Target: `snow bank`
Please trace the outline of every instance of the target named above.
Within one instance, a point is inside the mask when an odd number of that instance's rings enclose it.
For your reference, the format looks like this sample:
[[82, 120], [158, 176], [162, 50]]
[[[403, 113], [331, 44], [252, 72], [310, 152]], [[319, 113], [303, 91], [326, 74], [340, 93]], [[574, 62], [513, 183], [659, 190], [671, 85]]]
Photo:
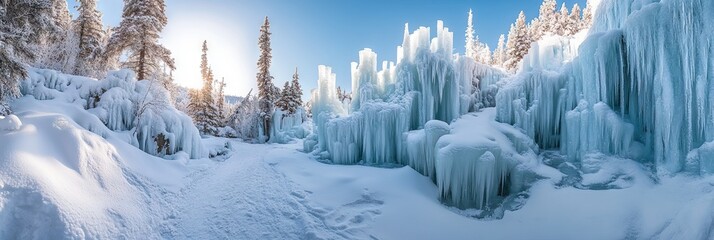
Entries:
[[[112, 72], [105, 79], [101, 80], [62, 74], [52, 70], [30, 69], [28, 79], [21, 83], [21, 92], [25, 95], [30, 95], [39, 100], [52, 100], [56, 102], [67, 103], [75, 107], [61, 108], [47, 111], [76, 116], [75, 121], [90, 131], [101, 131], [96, 123], [100, 122], [112, 131], [123, 131], [132, 130], [134, 137], [128, 141], [148, 153], [159, 156], [169, 155], [182, 151], [186, 152], [193, 158], [199, 158], [207, 156], [201, 143], [200, 135], [189, 117], [171, 106], [168, 94], [159, 84], [148, 81], [136, 81], [133, 73], [128, 70]], [[80, 116], [83, 112], [76, 109], [85, 109], [95, 117]], [[106, 132], [96, 132], [102, 136], [106, 137]]]
[[633, 0], [627, 1], [605, 0], [600, 3], [590, 36], [579, 46], [579, 56], [556, 72], [543, 70], [543, 64], [530, 64], [535, 68], [524, 71], [515, 78], [513, 83], [500, 90], [497, 98], [498, 120], [520, 127], [543, 148], [559, 148], [575, 160], [581, 158], [583, 153], [595, 151], [618, 155], [632, 155], [631, 146], [643, 146], [637, 159], [652, 159], [661, 173], [675, 173], [684, 170], [687, 153], [705, 143], [714, 140], [714, 89], [710, 86], [714, 79], [713, 43], [714, 25], [710, 20], [714, 18], [714, 2], [697, 0], [661, 1]]
[[151, 214], [160, 214], [150, 208], [149, 200], [132, 185], [131, 181], [135, 181], [133, 173], [125, 171], [118, 149], [101, 137], [86, 130], [70, 119], [62, 115], [40, 112], [23, 111], [18, 113], [25, 125], [17, 132], [0, 132], [0, 204], [0, 239], [40, 239], [44, 238], [81, 239], [107, 239], [131, 236], [141, 236], [147, 238], [160, 238], [154, 226], [157, 219], [150, 219]]
[[16, 115], [9, 115], [5, 117], [1, 116], [0, 117], [0, 130], [7, 131], [15, 131], [20, 129], [22, 125], [22, 123]]

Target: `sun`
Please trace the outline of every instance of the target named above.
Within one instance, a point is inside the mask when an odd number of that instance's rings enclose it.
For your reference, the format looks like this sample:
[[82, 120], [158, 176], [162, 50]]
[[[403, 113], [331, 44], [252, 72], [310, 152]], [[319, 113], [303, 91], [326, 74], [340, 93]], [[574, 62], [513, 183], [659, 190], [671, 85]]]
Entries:
[[222, 21], [215, 16], [200, 16], [195, 13], [188, 12], [180, 17], [172, 19], [162, 34], [161, 43], [171, 51], [176, 63], [176, 69], [173, 73], [175, 82], [179, 85], [191, 88], [200, 88], [202, 84], [200, 73], [200, 67], [201, 46], [204, 40], [208, 42], [208, 60], [217, 80], [226, 79], [226, 94], [240, 96], [247, 94], [250, 89], [255, 87], [255, 68], [250, 67], [255, 65], [255, 58], [251, 44], [244, 40], [245, 36], [240, 34], [246, 32], [237, 25], [222, 24]]

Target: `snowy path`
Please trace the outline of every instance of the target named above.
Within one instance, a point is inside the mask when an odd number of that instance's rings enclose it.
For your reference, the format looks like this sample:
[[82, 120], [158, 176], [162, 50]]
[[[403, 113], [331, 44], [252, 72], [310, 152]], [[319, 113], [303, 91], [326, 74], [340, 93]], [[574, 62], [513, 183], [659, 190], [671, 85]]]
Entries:
[[[183, 239], [356, 239], [360, 231], [353, 226], [364, 218], [360, 216], [350, 218], [344, 214], [338, 214], [332, 211], [312, 206], [306, 198], [311, 192], [299, 189], [285, 176], [274, 169], [278, 161], [289, 160], [284, 158], [289, 151], [294, 159], [296, 150], [290, 148], [296, 145], [275, 146], [267, 145], [237, 144], [235, 154], [225, 161], [216, 163], [207, 163], [188, 178], [187, 186], [182, 189], [175, 206], [178, 210], [176, 218], [167, 222], [168, 233], [163, 237]], [[354, 207], [366, 207], [379, 202], [367, 196], [350, 204]], [[351, 219], [351, 224], [338, 224]], [[367, 212], [379, 213], [375, 208]]]

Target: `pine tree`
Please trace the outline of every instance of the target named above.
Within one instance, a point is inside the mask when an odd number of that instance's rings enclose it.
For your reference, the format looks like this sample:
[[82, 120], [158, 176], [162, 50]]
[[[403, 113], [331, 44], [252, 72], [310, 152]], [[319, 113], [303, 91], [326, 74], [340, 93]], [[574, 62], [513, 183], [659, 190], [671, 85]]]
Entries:
[[303, 94], [301, 86], [299, 82], [299, 77], [297, 67], [293, 76], [291, 84], [292, 96], [292, 113], [296, 112], [298, 108], [299, 108], [303, 105], [302, 96]]
[[256, 78], [258, 87], [258, 94], [260, 114], [262, 120], [263, 136], [265, 141], [269, 140], [270, 137], [271, 121], [273, 110], [273, 106], [275, 99], [275, 87], [272, 82], [273, 78], [270, 74], [270, 67], [272, 55], [271, 56], [270, 31], [270, 25], [267, 15], [262, 26], [261, 25], [259, 40], [259, 48], [261, 53], [257, 63], [258, 71]]
[[4, 115], [9, 113], [9, 108], [6, 101], [10, 98], [15, 97], [19, 95], [19, 82], [28, 76], [23, 62], [33, 62], [37, 57], [35, 49], [31, 46], [41, 43], [46, 36], [56, 31], [57, 27], [53, 23], [53, 2], [46, 0], [14, 0], [12, 1], [3, 1], [0, 5], [0, 115]]
[[216, 82], [218, 86], [217, 91], [216, 98], [216, 102], [215, 104], [218, 112], [218, 116], [219, 126], [221, 127], [226, 125], [226, 122], [228, 118], [226, 109], [225, 100], [225, 88], [226, 84], [224, 78], [222, 78], [220, 82]]
[[556, 0], [544, 0], [541, 5], [539, 11], [539, 22], [538, 26], [540, 29], [536, 31], [539, 35], [533, 37], [536, 39], [540, 39], [544, 34], [549, 33], [555, 33], [554, 29], [556, 24], [557, 20], [556, 10], [557, 4]]
[[61, 29], [67, 30], [70, 28], [71, 20], [72, 20], [66, 0], [52, 0], [52, 11], [53, 21], [55, 26]]
[[101, 44], [104, 37], [104, 33], [100, 12], [96, 10], [96, 0], [79, 0], [80, 4], [77, 10], [79, 14], [78, 18], [74, 22], [74, 29], [75, 33], [78, 37], [78, 48], [79, 50], [75, 66], [73, 72], [77, 75], [89, 76], [98, 78], [99, 62], [103, 48]]
[[507, 52], [506, 54], [505, 43], [505, 37], [502, 33], [499, 38], [497, 47], [494, 51], [493, 54], [492, 65], [496, 66], [503, 67], [504, 64], [506, 60]]
[[592, 4], [590, 0], [587, 0], [585, 10], [584, 8], [583, 13], [582, 20], [580, 28], [582, 29], [586, 29], [591, 27], [592, 26], [594, 10]]
[[51, 7], [50, 14], [51, 16], [49, 25], [51, 30], [38, 36], [39, 38], [33, 45], [34, 50], [38, 55], [33, 65], [41, 68], [48, 68], [60, 71], [67, 72], [71, 70], [77, 52], [73, 43], [71, 28], [71, 18], [67, 4], [67, 1], [61, 0], [50, 0]]
[[519, 63], [522, 59], [528, 52], [530, 48], [531, 40], [528, 34], [526, 23], [525, 24], [526, 19], [525, 15], [523, 11], [521, 11], [517, 20], [516, 23], [511, 26], [508, 37], [507, 49], [508, 59], [505, 66], [507, 70], [514, 71], [517, 69]]
[[540, 19], [536, 18], [535, 17], [528, 25], [528, 31], [531, 38], [533, 42], [540, 40], [544, 34], [543, 33], [543, 27], [540, 25], [542, 24]]
[[163, 0], [124, 0], [125, 3], [122, 16], [122, 20], [114, 32], [110, 39], [105, 53], [107, 59], [117, 59], [126, 50], [128, 54], [128, 60], [122, 65], [132, 69], [137, 73], [137, 79], [145, 79], [153, 73], [159, 71], [161, 61], [174, 70], [174, 61], [169, 50], [158, 43], [159, 34], [167, 23], [167, 18], [165, 14], [165, 4]]
[[568, 22], [569, 28], [568, 26], [569, 34], [567, 35], [573, 35], [580, 31], [582, 29], [581, 26], [582, 26], [581, 19], [581, 11], [579, 5], [575, 3], [570, 13]]
[[571, 31], [568, 29], [570, 25], [569, 24], [569, 15], [568, 10], [564, 2], [561, 6], [559, 14], [558, 13], [556, 24], [554, 29], [556, 34], [562, 36], [567, 36]]
[[207, 52], [208, 52], [207, 42], [203, 41], [200, 69], [202, 77], [203, 85], [200, 90], [192, 90], [190, 95], [191, 99], [188, 108], [196, 126], [202, 135], [215, 135], [219, 126], [219, 113], [213, 96], [214, 92], [213, 90], [214, 78], [212, 70], [208, 64]]
[[279, 108], [284, 112], [291, 114], [290, 110], [291, 100], [291, 96], [292, 91], [290, 86], [290, 82], [286, 81], [283, 88], [279, 98], [274, 105]]
[[481, 43], [479, 49], [481, 61], [484, 64], [490, 64], [492, 60], [492, 53], [490, 47], [487, 45], [489, 44]]
[[469, 9], [467, 24], [465, 35], [466, 40], [465, 41], [465, 50], [466, 56], [472, 58], [472, 59], [476, 59], [476, 54], [477, 52], [475, 48], [476, 47], [476, 43], [474, 38], [473, 17], [472, 11], [473, 10]]

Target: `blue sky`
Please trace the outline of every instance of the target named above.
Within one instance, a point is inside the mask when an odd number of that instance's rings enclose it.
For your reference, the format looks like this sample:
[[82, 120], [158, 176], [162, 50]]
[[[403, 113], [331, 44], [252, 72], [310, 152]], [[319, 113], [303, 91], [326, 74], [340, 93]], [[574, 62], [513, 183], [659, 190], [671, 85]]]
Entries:
[[[162, 34], [161, 42], [172, 51], [177, 63], [177, 69], [174, 75], [179, 84], [191, 87], [200, 87], [199, 67], [201, 42], [205, 39], [209, 44], [209, 60], [217, 77], [225, 77], [228, 93], [234, 95], [244, 95], [255, 86], [256, 61], [259, 53], [257, 46], [258, 31], [265, 15], [269, 17], [271, 22], [273, 57], [271, 71], [277, 86], [282, 86], [285, 81], [290, 80], [294, 69], [298, 67], [306, 97], [311, 89], [316, 87], [317, 77], [317, 65], [329, 65], [337, 75], [338, 84], [347, 90], [351, 87], [350, 63], [358, 60], [358, 51], [364, 48], [372, 48], [378, 55], [378, 61], [396, 61], [396, 48], [402, 41], [404, 23], [409, 22], [410, 32], [420, 26], [435, 28], [437, 20], [442, 20], [454, 35], [455, 52], [464, 53], [464, 34], [468, 10], [473, 9], [476, 34], [494, 49], [500, 34], [506, 34], [510, 25], [522, 9], [530, 20], [537, 15], [541, 0], [500, 0], [494, 1], [432, 0], [392, 1], [368, 0], [264, 0], [256, 1], [234, 0], [167, 0], [167, 10], [169, 23]], [[99, 0], [98, 7], [103, 14], [104, 25], [116, 26], [120, 22], [123, 0]], [[584, 7], [586, 0], [566, 0], [569, 9], [576, 2]], [[68, 0], [71, 6], [75, 5], [74, 0]], [[559, 6], [564, 0], [558, 0]]]

